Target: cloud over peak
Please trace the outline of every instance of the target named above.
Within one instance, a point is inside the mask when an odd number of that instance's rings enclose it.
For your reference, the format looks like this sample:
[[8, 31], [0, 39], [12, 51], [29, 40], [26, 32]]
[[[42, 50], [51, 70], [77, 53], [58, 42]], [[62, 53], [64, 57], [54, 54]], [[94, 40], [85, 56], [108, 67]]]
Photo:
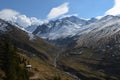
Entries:
[[10, 9], [4, 9], [0, 11], [0, 18], [7, 20], [13, 20], [15, 17], [16, 16], [20, 14], [20, 13], [14, 10]]
[[20, 26], [25, 28], [32, 25], [39, 25], [43, 23], [44, 22], [34, 17], [28, 17], [25, 15], [21, 14], [18, 12], [14, 10], [10, 9], [4, 9], [0, 11], [0, 18], [5, 20], [8, 21], [14, 22], [18, 24]]
[[63, 3], [62, 5], [52, 8], [50, 12], [47, 17], [48, 19], [52, 19], [60, 16], [66, 14], [69, 10], [69, 5], [68, 7], [69, 3], [67, 2]]
[[120, 0], [114, 0], [114, 6], [112, 8], [105, 12], [105, 15], [119, 15], [120, 13]]

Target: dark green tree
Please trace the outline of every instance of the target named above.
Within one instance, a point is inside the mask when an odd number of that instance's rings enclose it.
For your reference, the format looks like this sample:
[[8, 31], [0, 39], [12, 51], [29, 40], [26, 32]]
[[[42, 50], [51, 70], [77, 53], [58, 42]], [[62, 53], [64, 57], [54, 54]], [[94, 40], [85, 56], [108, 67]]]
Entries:
[[22, 65], [21, 60], [21, 59], [19, 55], [19, 54], [16, 53], [17, 51], [16, 52], [17, 48], [13, 45], [11, 44], [9, 39], [5, 39], [3, 42], [4, 45], [0, 45], [1, 51], [2, 49], [2, 53], [0, 53], [5, 55], [0, 59], [1, 60], [3, 60], [2, 67], [0, 67], [4, 70], [2, 71], [5, 71], [6, 75], [6, 80], [28, 80], [29, 76], [28, 78], [28, 71], [26, 69], [25, 64], [24, 66], [20, 66], [21, 63]]

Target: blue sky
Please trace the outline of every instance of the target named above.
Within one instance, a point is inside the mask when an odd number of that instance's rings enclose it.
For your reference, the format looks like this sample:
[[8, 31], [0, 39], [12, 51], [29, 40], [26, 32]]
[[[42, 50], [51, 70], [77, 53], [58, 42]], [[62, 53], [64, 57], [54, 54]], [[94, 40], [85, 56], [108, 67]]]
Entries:
[[[79, 17], [84, 18], [90, 18], [98, 16], [101, 16], [105, 14], [107, 10], [111, 9], [115, 5], [114, 0], [0, 0], [0, 10], [7, 9], [11, 9], [26, 15], [29, 17], [36, 17], [40, 19], [45, 19], [49, 18], [51, 19], [59, 17], [63, 15], [68, 15], [77, 14]], [[53, 10], [53, 8], [57, 8], [62, 5], [63, 5], [62, 8], [64, 7], [64, 9], [59, 11], [60, 10], [56, 11], [60, 14], [58, 15], [55, 14], [58, 14], [55, 12], [56, 10], [57, 9]], [[52, 15], [56, 15], [55, 17]], [[64, 12], [61, 14], [59, 13]], [[115, 0], [117, 1], [119, 0]], [[61, 9], [60, 7], [59, 9]], [[65, 13], [64, 11], [65, 9]]]

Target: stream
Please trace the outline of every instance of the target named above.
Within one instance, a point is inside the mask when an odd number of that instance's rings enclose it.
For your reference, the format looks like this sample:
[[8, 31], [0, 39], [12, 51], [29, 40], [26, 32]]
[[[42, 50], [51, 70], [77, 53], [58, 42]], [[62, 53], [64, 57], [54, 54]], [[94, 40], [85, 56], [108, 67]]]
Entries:
[[[66, 49], [61, 49], [61, 51], [57, 53], [57, 54], [54, 59], [53, 64], [54, 67], [58, 66], [57, 65], [57, 59], [59, 58], [60, 54], [64, 52], [65, 50]], [[74, 78], [76, 79], [74, 80], [81, 80], [79, 77], [72, 73], [68, 71], [66, 71], [64, 70], [65, 73], [73, 77]]]
[[62, 48], [61, 51], [59, 51], [55, 57], [53, 62], [53, 66], [56, 67], [57, 65], [57, 59], [59, 58], [60, 54], [64, 52], [66, 50]]
[[69, 72], [64, 72], [67, 74], [73, 77], [77, 80], [82, 80], [80, 78], [75, 75], [74, 75]]

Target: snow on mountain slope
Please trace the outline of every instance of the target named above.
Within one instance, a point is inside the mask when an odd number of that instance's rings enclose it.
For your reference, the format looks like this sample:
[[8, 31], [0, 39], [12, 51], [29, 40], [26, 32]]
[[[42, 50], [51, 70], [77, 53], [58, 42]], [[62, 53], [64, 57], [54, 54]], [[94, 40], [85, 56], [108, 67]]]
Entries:
[[[32, 33], [44, 39], [51, 40], [63, 39], [67, 38], [71, 38], [75, 36], [80, 36], [80, 41], [83, 40], [90, 39], [92, 35], [92, 37], [99, 40], [100, 38], [107, 37], [113, 35], [118, 32], [119, 32], [120, 28], [119, 29], [120, 21], [120, 17], [116, 16], [113, 16], [109, 15], [105, 16], [102, 18], [98, 20], [96, 18], [92, 18], [88, 20], [77, 18], [79, 17], [73, 16], [66, 17], [53, 21], [45, 22], [47, 21], [41, 21], [36, 18], [32, 17], [30, 18], [24, 15], [22, 15], [19, 13], [16, 14], [12, 16], [11, 16], [9, 20], [7, 20], [10, 24], [14, 25], [19, 28], [27, 32], [28, 32], [28, 33], [31, 39], [31, 33]], [[7, 25], [0, 23], [1, 27], [0, 25], [0, 30], [2, 31], [6, 31], [8, 29]], [[7, 27], [4, 27], [5, 26]]]
[[19, 26], [14, 24], [12, 24], [9, 22], [5, 21], [1, 19], [0, 20], [0, 33], [6, 33], [4, 34], [14, 31], [14, 29], [15, 29], [21, 30], [22, 33], [22, 31], [27, 33], [29, 38], [29, 40], [34, 40], [35, 38], [35, 37], [32, 33], [27, 31], [23, 28], [19, 28]]
[[114, 38], [115, 35], [119, 32], [120, 32], [120, 17], [116, 16], [106, 16], [96, 22], [86, 26], [85, 27], [86, 30], [83, 29], [81, 33], [79, 33], [79, 37], [80, 35], [78, 42], [77, 40], [78, 46], [80, 46], [84, 44], [86, 46], [90, 45], [88, 46], [94, 46], [94, 48], [96, 44], [96, 46], [100, 45], [99, 46], [110, 41], [110, 38]]
[[5, 23], [3, 23], [5, 22], [0, 19], [0, 31], [5, 32], [9, 30], [7, 29], [9, 29], [7, 24]]
[[[97, 21], [92, 23], [88, 25], [86, 25], [80, 29], [78, 35], [85, 34], [86, 33], [93, 32], [94, 30], [94, 32], [102, 29], [106, 27], [107, 26], [112, 25], [110, 24], [115, 24], [112, 22], [117, 22], [116, 21], [117, 18], [119, 21], [119, 17], [115, 16], [108, 15], [104, 17], [99, 20], [97, 20]], [[111, 22], [109, 22], [110, 20]]]
[[[64, 22], [64, 24], [60, 24], [56, 27], [50, 30], [52, 31], [46, 34], [40, 34], [41, 37], [47, 36], [45, 37], [48, 38], [52, 40], [56, 39], [61, 38], [71, 37], [75, 35], [77, 31], [80, 27], [80, 26], [73, 23], [69, 21], [65, 21], [67, 22]], [[62, 27], [61, 28], [61, 26], [62, 26]]]
[[30, 40], [34, 40], [35, 38], [35, 37], [32, 33], [28, 33], [29, 39]]
[[7, 27], [6, 29], [7, 25], [8, 24], [0, 23], [0, 30], [3, 31], [7, 31]]
[[30, 26], [25, 28], [25, 30], [26, 30], [32, 33], [39, 25], [32, 25]]
[[60, 20], [65, 21], [67, 20], [78, 25], [84, 25], [88, 24], [88, 21], [84, 19], [81, 19], [75, 16], [71, 16], [69, 17], [65, 17]]
[[[103, 41], [103, 43], [108, 42], [107, 39], [108, 41], [110, 37], [117, 34], [120, 30], [120, 17], [118, 16], [106, 15], [108, 16], [105, 16], [98, 20], [94, 18], [89, 19], [91, 20], [86, 20], [80, 19], [76, 17], [68, 17], [53, 21], [50, 21], [49, 23], [41, 25], [38, 27], [36, 29], [33, 33], [42, 38], [47, 39], [47, 40], [52, 42], [56, 44], [57, 43], [61, 43], [56, 41], [60, 41], [64, 44], [65, 44], [64, 41], [68, 40], [72, 41], [77, 40], [78, 45], [86, 45], [86, 46], [90, 44], [90, 45], [93, 44], [93, 45], [99, 43], [97, 44], [102, 44], [101, 41]], [[72, 39], [74, 40], [69, 40]]]
[[[78, 32], [81, 32], [77, 35], [79, 35], [87, 33], [91, 33], [89, 32], [93, 33], [97, 32], [96, 33], [102, 30], [103, 30], [103, 32], [107, 29], [115, 31], [114, 30], [114, 29], [118, 30], [120, 28], [117, 26], [118, 27], [114, 26], [118, 24], [119, 26], [120, 24], [119, 25], [120, 20], [120, 17], [108, 15], [109, 16], [106, 16], [96, 22], [89, 24], [91, 25], [84, 26], [84, 28], [83, 28]], [[112, 35], [114, 33], [110, 31]], [[113, 26], [113, 27], [112, 28], [112, 26]]]
[[[64, 24], [60, 24], [56, 26], [55, 27], [50, 29], [50, 31], [44, 34], [38, 33], [40, 34], [36, 34], [43, 38], [48, 38], [54, 40], [54, 39], [63, 38], [71, 36], [74, 36], [77, 31], [80, 27], [80, 26], [73, 23], [69, 21], [65, 21], [67, 22], [64, 22]], [[62, 26], [62, 27], [61, 28], [61, 26]]]
[[[39, 35], [37, 36], [41, 37], [45, 39], [54, 40], [61, 38], [64, 38], [71, 37], [75, 36], [83, 27], [84, 26], [94, 22], [98, 20], [94, 18], [93, 18], [89, 20], [87, 20], [81, 19], [75, 16], [71, 16], [69, 17], [65, 17], [61, 19], [53, 21], [50, 21], [48, 24], [44, 24], [36, 28], [36, 30], [32, 33]], [[44, 26], [44, 27], [42, 30], [41, 28]]]

